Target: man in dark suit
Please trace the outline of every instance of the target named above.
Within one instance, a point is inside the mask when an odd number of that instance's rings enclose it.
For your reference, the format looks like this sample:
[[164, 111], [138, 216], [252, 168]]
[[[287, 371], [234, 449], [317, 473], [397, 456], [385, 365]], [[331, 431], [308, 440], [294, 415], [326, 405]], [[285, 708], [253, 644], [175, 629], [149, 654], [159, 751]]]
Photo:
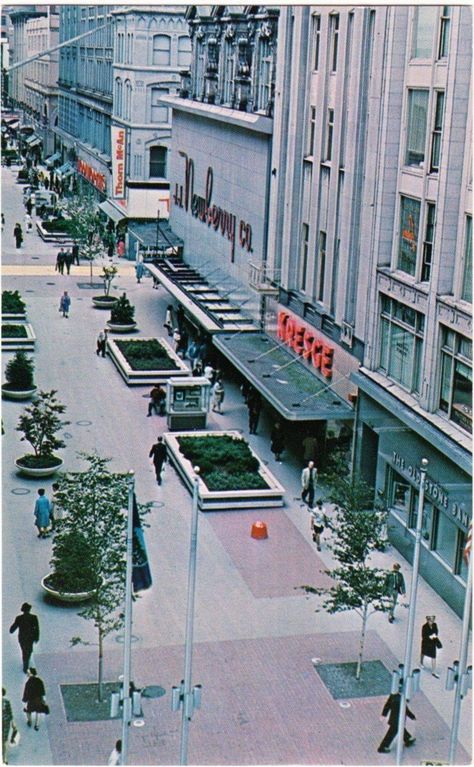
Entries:
[[163, 437], [159, 436], [156, 443], [152, 447], [148, 456], [153, 458], [157, 482], [161, 486], [161, 473], [163, 464], [166, 460], [167, 456], [167, 451], [166, 446], [163, 441]]
[[[389, 715], [389, 728], [378, 749], [378, 753], [388, 753], [390, 750], [390, 745], [397, 734], [399, 716], [401, 701], [401, 697], [399, 693], [389, 695], [382, 710], [381, 719]], [[413, 745], [416, 739], [410, 735], [406, 728], [404, 730], [404, 740], [405, 746], [409, 746]], [[415, 716], [407, 706], [406, 709], [406, 714], [410, 719], [415, 720]]]
[[27, 673], [31, 656], [33, 649], [33, 644], [39, 641], [40, 636], [39, 623], [37, 616], [31, 613], [31, 605], [25, 602], [21, 607], [22, 614], [17, 616], [9, 631], [13, 634], [18, 628], [18, 640], [22, 651], [23, 667], [24, 673]]

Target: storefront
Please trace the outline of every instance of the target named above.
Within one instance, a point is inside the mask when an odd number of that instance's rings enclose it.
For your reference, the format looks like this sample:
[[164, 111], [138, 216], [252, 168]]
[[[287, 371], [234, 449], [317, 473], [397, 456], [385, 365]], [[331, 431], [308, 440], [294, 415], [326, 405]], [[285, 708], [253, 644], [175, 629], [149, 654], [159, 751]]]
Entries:
[[462, 615], [467, 569], [462, 556], [471, 519], [472, 497], [472, 459], [470, 454], [444, 433], [361, 373], [354, 377], [359, 386], [356, 453], [356, 468], [367, 481], [374, 485], [379, 498], [383, 498], [389, 512], [389, 540], [408, 560], [412, 561], [419, 492], [421, 458], [429, 460], [425, 490], [421, 543], [420, 572], [426, 580], [445, 600], [457, 614]]

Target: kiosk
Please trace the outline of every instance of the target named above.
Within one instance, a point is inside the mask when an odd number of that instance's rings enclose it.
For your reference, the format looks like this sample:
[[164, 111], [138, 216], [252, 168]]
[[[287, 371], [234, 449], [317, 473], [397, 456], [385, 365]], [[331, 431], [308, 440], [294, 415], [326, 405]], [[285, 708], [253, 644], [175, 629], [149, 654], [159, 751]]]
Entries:
[[207, 424], [207, 415], [209, 410], [210, 392], [210, 381], [204, 377], [176, 378], [171, 377], [167, 381], [167, 396], [166, 400], [167, 426], [170, 431], [188, 429], [192, 430], [205, 428]]

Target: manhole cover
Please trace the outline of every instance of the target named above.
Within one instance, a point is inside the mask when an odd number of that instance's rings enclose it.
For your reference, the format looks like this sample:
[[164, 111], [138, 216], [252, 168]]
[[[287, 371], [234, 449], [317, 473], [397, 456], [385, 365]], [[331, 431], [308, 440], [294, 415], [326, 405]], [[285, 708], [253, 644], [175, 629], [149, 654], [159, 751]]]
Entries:
[[339, 705], [341, 708], [346, 709], [351, 707], [351, 703], [347, 702], [340, 702]]
[[92, 425], [92, 421], [86, 420], [78, 420], [80, 421], [76, 421], [76, 425], [83, 426], [85, 426]]
[[[57, 283], [51, 282], [47, 282], [46, 284], [50, 286], [53, 286]], [[32, 291], [25, 291], [28, 292], [34, 292]]]
[[26, 288], [25, 293], [34, 293], [35, 291], [31, 289], [27, 289]]
[[158, 501], [153, 501], [149, 502], [149, 505], [154, 508], [160, 508], [164, 506], [164, 502]]
[[166, 690], [162, 687], [157, 685], [149, 685], [142, 690], [142, 696], [146, 698], [158, 698], [163, 696], [166, 694]]
[[31, 491], [29, 489], [25, 488], [13, 488], [11, 491], [12, 494], [17, 495], [23, 495], [30, 494]]
[[71, 433], [67, 432], [66, 431], [63, 435], [65, 439], [70, 439], [74, 436]]
[[[116, 642], [122, 644], [124, 643], [125, 639], [124, 635], [118, 635], [115, 639]], [[131, 642], [135, 642], [139, 641], [139, 637], [135, 635], [132, 635], [131, 638]]]
[[145, 723], [143, 719], [137, 719], [133, 720], [133, 726], [136, 727], [142, 727], [146, 724]]
[[39, 257], [32, 256], [32, 258], [31, 256], [32, 260], [39, 260]]

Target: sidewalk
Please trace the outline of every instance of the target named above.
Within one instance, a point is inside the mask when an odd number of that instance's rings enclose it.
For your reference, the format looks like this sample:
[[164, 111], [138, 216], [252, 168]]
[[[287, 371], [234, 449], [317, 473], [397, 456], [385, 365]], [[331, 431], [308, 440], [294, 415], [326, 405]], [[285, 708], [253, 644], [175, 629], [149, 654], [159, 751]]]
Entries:
[[[327, 547], [316, 553], [310, 537], [308, 513], [299, 505], [301, 460], [285, 453], [282, 465], [276, 463], [270, 450], [271, 414], [263, 411], [258, 435], [248, 435], [247, 412], [237, 385], [227, 378], [224, 414], [209, 413], [209, 429], [238, 428], [286, 488], [286, 507], [259, 512], [220, 512], [199, 514], [199, 533], [193, 682], [203, 684], [203, 701], [190, 726], [189, 763], [202, 764], [394, 764], [394, 754], [380, 755], [375, 751], [387, 727], [378, 720], [385, 697], [350, 699], [348, 708], [332, 698], [310, 661], [317, 656], [323, 663], [353, 661], [357, 655], [360, 619], [351, 613], [334, 616], [316, 612], [317, 599], [308, 599], [294, 587], [317, 581], [331, 560]], [[43, 389], [56, 388], [68, 411], [64, 455], [67, 470], [81, 467], [76, 450], [94, 450], [113, 459], [111, 467], [123, 471], [135, 469], [138, 499], [155, 503], [145, 532], [154, 584], [134, 605], [132, 675], [138, 687], [157, 683], [168, 691], [165, 697], [144, 702], [145, 726], [130, 732], [130, 764], [178, 764], [181, 715], [170, 712], [170, 688], [182, 679], [191, 498], [171, 467], [166, 468], [163, 486], [157, 488], [147, 452], [158, 434], [166, 429], [164, 418], [146, 418], [148, 389], [126, 387], [110, 360], [98, 359], [94, 342], [108, 315], [91, 307], [91, 291], [78, 286], [88, 265], [65, 277], [51, 271], [53, 254], [34, 234], [27, 237], [21, 253], [15, 252], [11, 231], [5, 233], [2, 289], [20, 289], [28, 303], [28, 315], [38, 339], [35, 355], [37, 381]], [[119, 722], [67, 723], [60, 692], [61, 683], [95, 681], [96, 647], [69, 647], [72, 635], [95, 642], [94, 630], [70, 608], [48, 604], [42, 597], [38, 580], [47, 572], [52, 542], [36, 540], [32, 511], [38, 482], [25, 480], [14, 473], [13, 462], [23, 448], [14, 429], [22, 406], [5, 401], [3, 409], [4, 428], [3, 477], [4, 510], [3, 539], [4, 680], [22, 736], [21, 746], [10, 754], [10, 764], [104, 764], [120, 731]], [[444, 647], [439, 656], [439, 681], [424, 672], [421, 691], [410, 704], [417, 716], [415, 746], [405, 753], [404, 764], [417, 764], [429, 758], [447, 762], [453, 695], [444, 689], [446, 667], [459, 657], [461, 621], [420, 578], [413, 659], [417, 662], [421, 627], [426, 614], [436, 614]], [[38, 734], [26, 729], [20, 703], [23, 678], [17, 641], [8, 634], [8, 626], [24, 600], [30, 601], [40, 619], [42, 635], [34, 660], [46, 685], [51, 714]], [[132, 264], [121, 264], [117, 284], [135, 305], [140, 333], [161, 336], [165, 309], [170, 300], [164, 289], [152, 290], [151, 280], [135, 283]], [[403, 659], [407, 612], [400, 606], [394, 625], [380, 614], [370, 618], [365, 659], [380, 659], [390, 672]], [[468, 764], [471, 745], [471, 692], [463, 703], [457, 764]], [[121, 672], [121, 637], [108, 636], [105, 649], [106, 680], [116, 680]], [[21, 191], [6, 178], [3, 193], [10, 220], [21, 207]], [[390, 550], [376, 555], [374, 563], [389, 569], [394, 561], [401, 561], [409, 594], [411, 569], [396, 551]], [[258, 517], [268, 522], [269, 539], [255, 542], [250, 536], [251, 522]], [[72, 296], [71, 317], [67, 321], [58, 315], [57, 302], [64, 287]], [[30, 265], [36, 252], [40, 255], [38, 265]]]

